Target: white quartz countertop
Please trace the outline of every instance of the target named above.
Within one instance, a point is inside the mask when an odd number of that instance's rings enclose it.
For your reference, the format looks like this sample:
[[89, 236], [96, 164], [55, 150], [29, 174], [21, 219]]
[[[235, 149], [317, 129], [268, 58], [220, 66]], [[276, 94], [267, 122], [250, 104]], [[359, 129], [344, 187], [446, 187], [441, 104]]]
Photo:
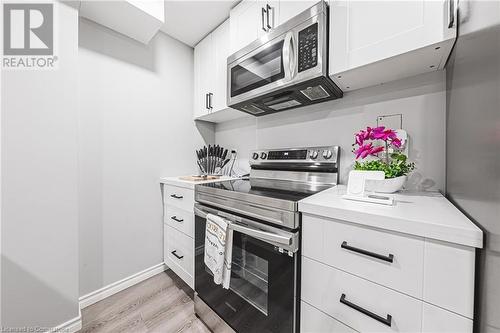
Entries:
[[439, 192], [405, 192], [394, 194], [395, 205], [391, 206], [343, 199], [342, 195], [346, 193], [346, 186], [341, 185], [326, 190], [304, 199], [299, 202], [299, 210], [303, 213], [311, 214], [323, 217], [342, 220], [362, 225], [414, 235], [477, 248], [483, 248], [483, 238], [482, 231], [473, 223]]
[[181, 187], [186, 188], [194, 189], [195, 185], [198, 184], [212, 183], [215, 182], [237, 179], [233, 177], [223, 176], [217, 179], [200, 181], [194, 181], [179, 179], [183, 176], [174, 176], [172, 177], [164, 177], [160, 178], [160, 183], [165, 184], [177, 186]]

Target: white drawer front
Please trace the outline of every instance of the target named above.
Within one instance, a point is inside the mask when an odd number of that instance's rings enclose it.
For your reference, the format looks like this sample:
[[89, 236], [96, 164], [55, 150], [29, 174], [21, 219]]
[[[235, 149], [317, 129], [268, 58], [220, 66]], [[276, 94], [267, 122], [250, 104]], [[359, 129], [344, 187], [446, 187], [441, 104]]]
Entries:
[[467, 318], [426, 303], [423, 303], [423, 315], [422, 332], [427, 333], [473, 333], [473, 321]]
[[475, 249], [473, 248], [430, 240], [426, 240], [425, 245], [424, 293], [423, 297], [424, 301], [434, 304], [472, 319], [474, 310], [474, 284], [475, 262]]
[[338, 333], [352, 333], [356, 332], [356, 331], [336, 320], [317, 309], [302, 300], [301, 305], [301, 318], [300, 322], [301, 328], [301, 332], [306, 333], [329, 333], [333, 332]]
[[194, 240], [186, 235], [167, 225], [164, 228], [165, 233], [164, 238], [165, 245], [164, 246], [164, 253], [165, 263], [179, 276], [189, 285], [193, 288], [194, 264]]
[[194, 190], [170, 185], [165, 185], [164, 194], [164, 200], [166, 205], [170, 205], [188, 211], [192, 211], [194, 204]]
[[[398, 235], [390, 232], [361, 227], [338, 220], [317, 218], [306, 214], [303, 218], [303, 234], [302, 241], [303, 255], [388, 287], [422, 299], [423, 281], [423, 272], [424, 240], [416, 237]], [[370, 255], [357, 252], [358, 250], [370, 251]], [[376, 258], [376, 254], [386, 259]], [[392, 259], [388, 258], [392, 255]]]
[[170, 226], [182, 232], [192, 238], [194, 237], [194, 215], [193, 211], [187, 211], [167, 204], [164, 219], [165, 223]]
[[[415, 299], [361, 278], [312, 260], [306, 257], [302, 257], [302, 299], [336, 319], [360, 332], [421, 332], [422, 312], [422, 302]], [[391, 315], [391, 327], [354, 308], [354, 306], [358, 306], [379, 316], [379, 320], [388, 319], [387, 315]], [[351, 302], [351, 307], [341, 302], [342, 295], [345, 295], [344, 301]]]

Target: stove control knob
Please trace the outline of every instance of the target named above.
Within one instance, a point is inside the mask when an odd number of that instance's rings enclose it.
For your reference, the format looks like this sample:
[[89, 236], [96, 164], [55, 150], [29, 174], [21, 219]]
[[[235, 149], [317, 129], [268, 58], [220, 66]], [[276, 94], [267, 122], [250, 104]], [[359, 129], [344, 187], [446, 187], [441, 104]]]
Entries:
[[316, 150], [314, 150], [310, 152], [309, 157], [312, 159], [316, 159], [318, 156], [318, 151]]
[[333, 155], [331, 150], [324, 150], [323, 155], [324, 158], [326, 159], [330, 159], [332, 156]]
[[263, 159], [266, 159], [267, 158], [267, 154], [264, 152], [262, 152], [260, 156], [262, 160]]
[[259, 156], [259, 154], [255, 152], [252, 154], [252, 158], [255, 160], [257, 160]]

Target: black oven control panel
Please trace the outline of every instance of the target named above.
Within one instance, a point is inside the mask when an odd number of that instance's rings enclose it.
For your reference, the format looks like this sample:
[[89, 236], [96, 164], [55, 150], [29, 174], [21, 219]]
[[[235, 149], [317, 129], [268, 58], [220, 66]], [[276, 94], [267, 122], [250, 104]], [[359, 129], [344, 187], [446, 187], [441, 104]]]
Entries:
[[306, 70], [317, 66], [318, 52], [318, 22], [298, 32], [298, 73]]

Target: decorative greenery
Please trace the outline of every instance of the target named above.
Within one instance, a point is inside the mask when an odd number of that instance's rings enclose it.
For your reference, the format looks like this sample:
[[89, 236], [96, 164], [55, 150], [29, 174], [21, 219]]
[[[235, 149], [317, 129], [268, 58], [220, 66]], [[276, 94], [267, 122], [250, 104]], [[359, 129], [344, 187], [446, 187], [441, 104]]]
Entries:
[[403, 154], [395, 153], [390, 155], [392, 160], [387, 164], [386, 162], [379, 159], [363, 162], [356, 161], [354, 167], [355, 170], [378, 171], [384, 171], [386, 178], [393, 178], [406, 175], [415, 169], [415, 165], [411, 162], [407, 162], [407, 157]]
[[[393, 178], [406, 175], [415, 169], [415, 164], [407, 161], [407, 156], [401, 153], [402, 142], [397, 136], [397, 132], [391, 129], [386, 129], [382, 126], [375, 128], [366, 127], [366, 130], [362, 130], [355, 134], [355, 141], [353, 151], [357, 159], [364, 159], [370, 156], [376, 156], [377, 158], [363, 162], [355, 161], [354, 170], [377, 171], [383, 171], [386, 178]], [[381, 141], [382, 145], [375, 145], [373, 144]], [[380, 154], [383, 158], [378, 158]], [[390, 151], [397, 151], [392, 153]]]

